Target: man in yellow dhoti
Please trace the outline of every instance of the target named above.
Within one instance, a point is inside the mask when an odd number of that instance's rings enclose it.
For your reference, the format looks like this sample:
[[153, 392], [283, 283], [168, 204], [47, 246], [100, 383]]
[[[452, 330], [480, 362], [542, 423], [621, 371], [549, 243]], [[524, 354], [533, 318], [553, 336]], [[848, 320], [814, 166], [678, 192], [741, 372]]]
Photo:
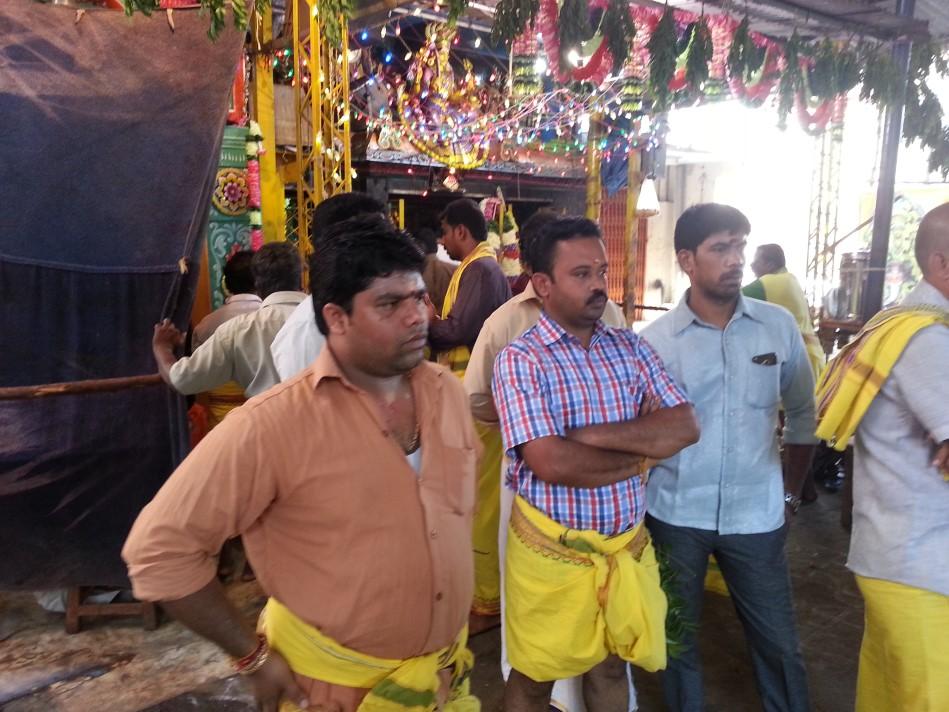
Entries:
[[[421, 251], [380, 216], [363, 216], [335, 226], [310, 274], [316, 319], [327, 343], [311, 367], [240, 407], [199, 444], [140, 515], [123, 550], [135, 593], [140, 599], [160, 601], [172, 615], [231, 654], [266, 711], [292, 710], [294, 705], [338, 712], [478, 711], [467, 680], [473, 661], [464, 641], [472, 591], [471, 526], [479, 445], [461, 383], [445, 369], [422, 360], [428, 334]], [[262, 588], [270, 597], [256, 633], [228, 600], [214, 575], [214, 556], [224, 539], [241, 534]]]
[[[537, 323], [541, 314], [541, 301], [529, 280], [525, 288], [499, 308], [485, 321], [472, 352], [464, 383], [476, 421], [497, 425], [498, 417], [491, 386], [495, 360], [501, 350]], [[558, 215], [552, 211], [542, 210], [535, 213], [521, 227], [519, 238], [520, 257], [524, 273], [529, 277], [533, 270], [529, 254], [532, 241], [549, 224], [558, 219]], [[552, 704], [564, 712], [585, 712], [582, 697], [581, 676], [556, 681], [552, 693]], [[505, 558], [508, 530], [515, 494], [510, 488], [501, 487], [498, 536], [499, 558], [502, 563]], [[619, 306], [610, 300], [606, 305], [602, 318], [604, 325], [618, 329], [626, 327], [626, 320]], [[501, 639], [502, 643], [501, 656], [502, 675], [507, 679], [510, 672], [503, 626], [505, 612], [502, 565], [501, 610], [502, 624]], [[500, 478], [504, 476], [510, 461], [504, 456], [501, 466]], [[634, 695], [631, 695], [631, 709], [636, 709]]]
[[945, 564], [949, 550], [949, 337], [949, 203], [927, 213], [919, 227], [915, 249], [924, 279], [905, 297], [901, 305], [879, 312], [831, 363], [818, 387], [818, 435], [842, 451], [855, 434], [853, 529], [847, 566], [854, 572], [865, 603], [865, 625], [858, 676], [856, 707], [858, 712], [889, 712], [893, 710], [935, 712], [949, 709], [949, 568]]
[[546, 227], [531, 248], [532, 283], [544, 306], [537, 324], [501, 351], [495, 364], [493, 390], [507, 454], [512, 459], [505, 484], [516, 491], [505, 560], [505, 636], [512, 669], [505, 692], [505, 712], [546, 712], [554, 680], [584, 674], [583, 697], [589, 712], [617, 712], [628, 705], [624, 659], [652, 671], [666, 666], [665, 620], [667, 607], [653, 550], [643, 525], [645, 460], [667, 457], [699, 439], [692, 407], [651, 348], [630, 330], [609, 328], [600, 321], [606, 304], [606, 252], [597, 225], [583, 218], [563, 218]]
[[[434, 315], [429, 327], [430, 345], [438, 360], [460, 378], [464, 378], [472, 348], [487, 317], [511, 297], [509, 284], [497, 262], [495, 253], [487, 241], [487, 223], [479, 207], [472, 200], [462, 199], [448, 204], [441, 215], [442, 241], [451, 258], [462, 262], [452, 275], [440, 315]], [[473, 632], [495, 621], [500, 609], [499, 567], [497, 549], [498, 509], [500, 485], [499, 472], [502, 453], [501, 438], [496, 426], [478, 422], [476, 426], [484, 451], [479, 466], [477, 503], [473, 535], [475, 581], [472, 614], [490, 618], [472, 619]]]

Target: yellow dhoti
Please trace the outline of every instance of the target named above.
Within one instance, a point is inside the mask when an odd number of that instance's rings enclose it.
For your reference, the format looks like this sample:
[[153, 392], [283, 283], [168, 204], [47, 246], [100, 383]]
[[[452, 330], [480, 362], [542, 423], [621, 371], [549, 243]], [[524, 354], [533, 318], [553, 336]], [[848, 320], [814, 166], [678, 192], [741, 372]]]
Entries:
[[[473, 544], [475, 583], [472, 612], [483, 615], [495, 615], [500, 613], [500, 577], [497, 542], [499, 522], [500, 492], [500, 466], [503, 449], [500, 432], [497, 427], [476, 423], [477, 430], [483, 446], [483, 452], [478, 469], [476, 509], [473, 520]], [[462, 276], [469, 265], [479, 259], [497, 259], [494, 250], [485, 242], [481, 242], [461, 263], [452, 275], [442, 308], [441, 318], [448, 318], [457, 298]], [[438, 355], [438, 362], [447, 367], [459, 378], [463, 379], [471, 354], [468, 346], [460, 345]]]
[[207, 399], [210, 429], [216, 427], [230, 411], [240, 406], [245, 402], [244, 390], [237, 382], [230, 381], [208, 392]]
[[[301, 620], [272, 597], [261, 614], [260, 627], [266, 635], [270, 646], [284, 657], [293, 671], [299, 675], [341, 686], [371, 690], [358, 708], [358, 712], [430, 712], [437, 709], [447, 712], [480, 712], [480, 703], [470, 692], [470, 675], [475, 658], [467, 646], [467, 628], [463, 630], [451, 646], [427, 655], [402, 660], [377, 658], [348, 649]], [[440, 682], [439, 673], [443, 669], [451, 672], [451, 685], [446, 702], [437, 707]], [[296, 712], [300, 709], [291, 702], [283, 701], [280, 712]]]
[[856, 712], [944, 712], [949, 709], [949, 596], [884, 580], [855, 576], [865, 603], [865, 628], [860, 654], [856, 702]]
[[508, 656], [513, 668], [536, 681], [556, 680], [585, 673], [613, 654], [650, 672], [666, 666], [665, 622], [668, 602], [660, 586], [659, 566], [647, 532], [643, 525], [611, 538], [592, 531], [570, 530], [558, 524], [518, 497], [513, 506], [505, 562], [505, 631]]
[[483, 452], [478, 468], [477, 491], [477, 507], [473, 520], [473, 545], [475, 568], [475, 585], [472, 612], [482, 615], [496, 615], [500, 613], [500, 576], [498, 546], [501, 477], [500, 473], [503, 454], [503, 446], [499, 428], [476, 422], [476, 428], [483, 446]]

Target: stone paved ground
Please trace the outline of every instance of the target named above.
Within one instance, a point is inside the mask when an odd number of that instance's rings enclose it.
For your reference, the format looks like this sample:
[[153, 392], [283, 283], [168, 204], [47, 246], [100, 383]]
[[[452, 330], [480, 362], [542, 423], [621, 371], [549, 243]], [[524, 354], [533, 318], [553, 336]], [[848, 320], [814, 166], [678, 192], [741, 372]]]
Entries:
[[[155, 632], [145, 633], [134, 620], [113, 620], [94, 623], [73, 637], [63, 633], [61, 616], [45, 613], [26, 594], [0, 594], [0, 710], [7, 712], [142, 712], [183, 712], [187, 710], [215, 710], [237, 712], [253, 709], [252, 701], [240, 681], [232, 677], [224, 655], [174, 622], [166, 622]], [[862, 619], [862, 602], [851, 577], [843, 567], [848, 539], [838, 524], [839, 496], [823, 495], [817, 503], [802, 510], [793, 526], [789, 550], [800, 631], [809, 672], [814, 712], [845, 712], [852, 710]], [[709, 711], [714, 712], [742, 712], [760, 709], [743, 635], [729, 600], [709, 594], [702, 624], [702, 644]], [[478, 658], [473, 684], [486, 712], [499, 712], [502, 688], [498, 662], [499, 640], [497, 630], [473, 638], [472, 645]], [[657, 676], [637, 672], [636, 683], [642, 712], [662, 710]], [[242, 609], [251, 616], [263, 602], [254, 584], [237, 584], [229, 590]]]

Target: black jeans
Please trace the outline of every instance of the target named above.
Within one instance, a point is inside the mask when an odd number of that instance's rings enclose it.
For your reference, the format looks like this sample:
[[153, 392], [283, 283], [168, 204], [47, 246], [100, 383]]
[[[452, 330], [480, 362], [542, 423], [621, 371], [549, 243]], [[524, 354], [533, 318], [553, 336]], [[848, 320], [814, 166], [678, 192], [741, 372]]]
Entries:
[[[709, 555], [714, 554], [744, 629], [751, 655], [758, 690], [766, 712], [805, 712], [810, 709], [807, 679], [794, 619], [792, 595], [785, 548], [786, 527], [763, 534], [721, 535], [717, 532], [670, 525], [647, 515], [647, 525], [657, 548], [668, 561], [676, 576], [675, 585], [684, 605], [683, 615], [697, 627], [700, 620], [704, 593], [704, 582]], [[669, 708], [675, 712], [701, 712], [704, 708], [703, 680], [696, 632], [684, 639], [685, 650], [678, 658], [669, 660], [667, 669], [662, 675], [664, 698]]]

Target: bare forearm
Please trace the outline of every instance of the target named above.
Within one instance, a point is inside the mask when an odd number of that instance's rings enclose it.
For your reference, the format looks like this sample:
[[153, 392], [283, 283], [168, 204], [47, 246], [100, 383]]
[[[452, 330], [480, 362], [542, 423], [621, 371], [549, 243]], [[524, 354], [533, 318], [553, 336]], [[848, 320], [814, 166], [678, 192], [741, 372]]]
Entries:
[[528, 466], [537, 477], [549, 483], [580, 488], [595, 488], [628, 479], [644, 471], [644, 458], [624, 452], [602, 449], [559, 437], [541, 438], [543, 447], [536, 447], [541, 441], [536, 441], [527, 444], [522, 452]]
[[814, 445], [792, 444], [786, 444], [787, 456], [787, 466], [785, 474], [785, 492], [800, 497], [804, 483], [811, 466], [814, 452]]
[[177, 360], [173, 352], [170, 348], [161, 346], [153, 346], [153, 354], [157, 364], [159, 373], [165, 383], [173, 387], [170, 376], [170, 370]]
[[178, 600], [160, 602], [170, 615], [196, 633], [218, 645], [231, 656], [239, 658], [249, 654], [258, 643], [253, 627], [240, 614], [227, 597], [219, 581], [215, 578], [197, 592]]
[[659, 460], [670, 457], [699, 439], [699, 427], [691, 405], [680, 405], [672, 408], [663, 408], [628, 421], [588, 426], [567, 432], [568, 439], [596, 448], [618, 451]]

